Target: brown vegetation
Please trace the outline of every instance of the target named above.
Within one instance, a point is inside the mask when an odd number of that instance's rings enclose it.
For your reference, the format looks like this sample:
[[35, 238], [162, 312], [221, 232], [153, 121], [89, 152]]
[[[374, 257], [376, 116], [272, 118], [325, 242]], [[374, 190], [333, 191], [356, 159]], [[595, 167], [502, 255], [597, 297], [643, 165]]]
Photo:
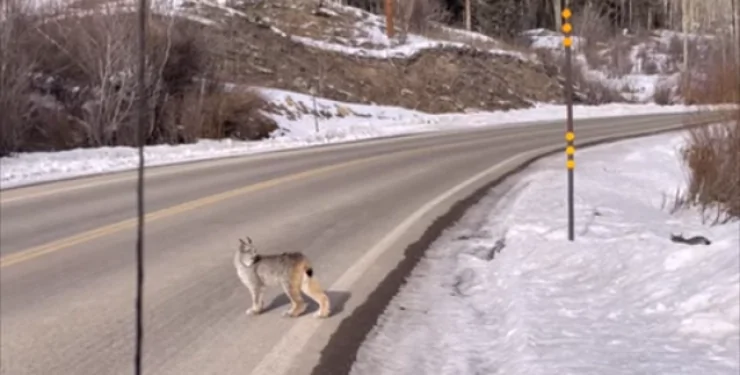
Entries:
[[739, 107], [720, 124], [690, 129], [685, 147], [682, 151], [682, 158], [689, 172], [688, 188], [681, 201], [686, 204], [697, 205], [701, 208], [706, 218], [715, 223], [721, 223], [733, 219], [740, 218], [740, 88], [737, 66], [726, 62], [722, 64], [717, 64], [704, 75], [695, 80], [685, 93], [690, 101], [706, 104], [727, 103], [736, 102]]
[[[136, 64], [135, 19], [132, 14], [118, 14], [97, 10], [90, 15], [71, 18], [40, 17], [21, 13], [11, 14], [0, 38], [0, 62], [3, 66], [0, 75], [0, 110], [3, 114], [1, 126], [3, 133], [0, 156], [15, 152], [115, 145], [134, 145], [137, 83], [134, 74]], [[275, 124], [258, 115], [265, 102], [253, 94], [248, 96], [225, 93], [218, 85], [196, 85], [195, 77], [207, 78], [216, 76], [200, 30], [192, 22], [153, 17], [148, 35], [147, 93], [151, 123], [146, 135], [147, 144], [176, 143], [204, 137], [233, 137], [257, 139], [267, 136], [266, 129], [274, 129]], [[188, 101], [197, 102], [205, 115], [192, 117], [192, 105]], [[197, 125], [192, 124], [193, 118], [202, 119]]]

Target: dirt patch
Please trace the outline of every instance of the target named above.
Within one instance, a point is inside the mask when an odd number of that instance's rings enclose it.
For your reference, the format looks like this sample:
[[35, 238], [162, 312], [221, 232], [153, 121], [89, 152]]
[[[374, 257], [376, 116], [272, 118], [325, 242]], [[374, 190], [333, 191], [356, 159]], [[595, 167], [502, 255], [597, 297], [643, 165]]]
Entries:
[[[367, 104], [394, 105], [433, 113], [462, 111], [472, 109], [496, 110], [529, 107], [532, 101], [559, 102], [563, 92], [556, 78], [548, 74], [540, 63], [524, 60], [514, 56], [487, 53], [473, 48], [444, 47], [422, 51], [411, 58], [378, 59], [355, 56], [313, 48], [280, 35], [270, 28], [274, 26], [264, 18], [233, 17], [228, 28], [222, 29], [204, 26], [203, 31], [210, 34], [209, 38], [219, 43], [212, 43], [213, 53], [223, 58], [222, 79], [233, 82], [277, 88], [309, 94], [314, 87], [318, 95], [329, 99]], [[313, 17], [321, 20], [325, 16], [304, 14], [302, 19], [304, 24], [310, 24], [306, 19]]]

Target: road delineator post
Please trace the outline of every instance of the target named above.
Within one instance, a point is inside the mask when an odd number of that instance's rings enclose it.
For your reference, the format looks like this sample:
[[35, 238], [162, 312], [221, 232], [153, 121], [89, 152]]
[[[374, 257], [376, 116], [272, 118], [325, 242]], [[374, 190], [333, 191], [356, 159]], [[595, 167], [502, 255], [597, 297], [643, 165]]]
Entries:
[[569, 8], [564, 8], [561, 14], [563, 21], [561, 30], [564, 34], [563, 44], [565, 49], [565, 79], [566, 129], [566, 149], [567, 161], [566, 160], [568, 186], [567, 185], [568, 239], [574, 242], [574, 188], [575, 148], [574, 143], [575, 135], [573, 127], [573, 88], [572, 65], [572, 49], [573, 40], [571, 34], [573, 30], [570, 20], [572, 13]]

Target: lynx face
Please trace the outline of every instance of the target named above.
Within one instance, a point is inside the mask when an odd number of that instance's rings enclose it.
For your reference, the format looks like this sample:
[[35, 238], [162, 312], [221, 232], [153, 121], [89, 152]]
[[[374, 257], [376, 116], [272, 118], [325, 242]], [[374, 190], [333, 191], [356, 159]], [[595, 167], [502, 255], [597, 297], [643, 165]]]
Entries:
[[247, 237], [247, 242], [240, 238], [239, 257], [241, 263], [248, 267], [256, 261], [258, 257], [257, 250], [252, 241], [250, 237]]

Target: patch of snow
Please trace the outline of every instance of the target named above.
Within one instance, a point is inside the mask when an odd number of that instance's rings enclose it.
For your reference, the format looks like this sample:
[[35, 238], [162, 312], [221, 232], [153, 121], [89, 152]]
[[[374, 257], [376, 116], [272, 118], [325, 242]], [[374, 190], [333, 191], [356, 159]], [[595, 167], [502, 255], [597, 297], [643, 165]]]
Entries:
[[[564, 50], [563, 42], [564, 38], [564, 35], [548, 29], [539, 28], [535, 29], [525, 30], [519, 34], [529, 39], [530, 43], [530, 48], [536, 49], [559, 50]], [[581, 46], [585, 41], [584, 38], [574, 35], [571, 37], [573, 42], [572, 47], [573, 50], [579, 50]]]
[[[498, 112], [481, 112], [466, 114], [430, 114], [398, 107], [346, 103], [320, 98], [316, 100], [317, 110], [332, 117], [319, 119], [317, 132], [313, 106], [313, 96], [270, 88], [259, 88], [259, 92], [269, 100], [285, 109], [284, 113], [271, 114], [281, 128], [269, 138], [261, 141], [219, 140], [201, 140], [192, 144], [145, 146], [145, 166], [156, 166], [310, 146], [408, 134], [490, 126], [517, 126], [521, 124], [555, 119], [565, 115], [565, 106], [550, 104], [537, 104], [533, 108]], [[137, 149], [130, 147], [102, 147], [51, 152], [35, 152], [0, 158], [0, 188], [9, 188], [40, 182], [110, 172], [134, 169], [138, 166]], [[601, 106], [574, 106], [574, 118], [594, 118], [627, 115], [693, 112], [700, 107], [615, 104]]]
[[[576, 241], [567, 241], [566, 186], [562, 157], [548, 158], [536, 163], [503, 200], [491, 195], [469, 210], [462, 219], [434, 242], [361, 347], [350, 375], [428, 374], [505, 374], [509, 375], [570, 374], [737, 374], [740, 370], [740, 231], [737, 223], [711, 227], [703, 225], [694, 210], [671, 214], [663, 198], [684, 185], [684, 173], [676, 152], [684, 139], [682, 135], [670, 134], [596, 147], [579, 152], [575, 191]], [[713, 242], [708, 246], [691, 246], [670, 242], [670, 233], [705, 236]]]
[[[329, 118], [319, 118], [317, 133], [313, 107], [313, 96], [275, 89], [259, 88], [260, 92], [270, 100], [286, 109], [285, 113], [271, 114], [281, 129], [273, 133], [271, 138], [260, 141], [220, 140], [200, 140], [193, 144], [146, 146], [145, 160], [146, 166], [155, 166], [294, 148], [408, 134], [489, 126], [520, 126], [520, 124], [557, 119], [565, 115], [565, 106], [551, 104], [536, 104], [533, 108], [498, 112], [480, 112], [464, 114], [432, 114], [396, 107], [346, 103], [320, 98], [316, 100], [318, 111], [328, 114]], [[138, 166], [137, 149], [129, 147], [104, 147], [51, 152], [31, 152], [0, 158], [0, 188], [10, 188], [40, 182], [132, 169]], [[574, 118], [591, 118], [627, 115], [694, 112], [700, 107], [616, 104], [601, 106], [574, 106]]]
[[[364, 36], [356, 36], [353, 40], [360, 44], [365, 42], [386, 47], [381, 49], [357, 47], [300, 36], [290, 36], [291, 40], [311, 47], [327, 51], [335, 52], [351, 56], [380, 59], [399, 58], [410, 58], [426, 50], [444, 48], [473, 48], [471, 45], [459, 42], [432, 40], [425, 37], [413, 34], [408, 35], [405, 43], [400, 44], [388, 39], [384, 32], [372, 23], [362, 22], [356, 32], [364, 32]], [[534, 57], [518, 52], [501, 49], [478, 49], [484, 52], [494, 55], [502, 55], [514, 57], [523, 60], [530, 60]], [[271, 27], [278, 35], [287, 36], [287, 34], [275, 27]]]
[[670, 44], [671, 40], [676, 38], [680, 40], [687, 38], [690, 40], [709, 40], [716, 39], [716, 36], [711, 34], [705, 33], [700, 34], [698, 33], [686, 33], [679, 31], [663, 29], [655, 30], [654, 29], [653, 34], [657, 35], [666, 45]]
[[[346, 55], [380, 59], [397, 58], [410, 58], [425, 50], [442, 48], [446, 47], [455, 48], [472, 48], [468, 45], [460, 42], [450, 42], [426, 40], [422, 38], [413, 38], [407, 41], [407, 43], [382, 49], [363, 48], [350, 46], [298, 36], [291, 36], [290, 38], [295, 41], [311, 47], [329, 51], [341, 53]], [[499, 49], [487, 49], [482, 51], [495, 55], [503, 55], [516, 57], [522, 59], [527, 59], [524, 55], [520, 53]]]
[[496, 39], [481, 33], [470, 31], [463, 29], [459, 29], [446, 26], [441, 26], [444, 30], [450, 33], [458, 35], [472, 40], [476, 40], [481, 42], [494, 43], [500, 43]]
[[[688, 34], [667, 30], [655, 30], [649, 35], [639, 37], [631, 34], [625, 34], [631, 44], [626, 63], [631, 64], [631, 71], [626, 74], [622, 72], [615, 72], [613, 65], [591, 66], [586, 58], [584, 49], [587, 36], [574, 36], [573, 50], [574, 66], [582, 71], [588, 81], [595, 82], [618, 91], [626, 101], [641, 103], [654, 102], [657, 88], [666, 87], [671, 90], [673, 99], [679, 99], [676, 95], [678, 84], [678, 77], [681, 73], [680, 64], [672, 50], [672, 45], [677, 37], [681, 41], [685, 35], [694, 42], [702, 41], [706, 42], [712, 39], [711, 35]], [[520, 33], [531, 42], [530, 47], [537, 50], [545, 50], [559, 57], [564, 54], [563, 35], [547, 29], [533, 29]], [[614, 45], [604, 45], [597, 51], [603, 58], [613, 53]], [[698, 43], [700, 53], [706, 53], [707, 43]]]

